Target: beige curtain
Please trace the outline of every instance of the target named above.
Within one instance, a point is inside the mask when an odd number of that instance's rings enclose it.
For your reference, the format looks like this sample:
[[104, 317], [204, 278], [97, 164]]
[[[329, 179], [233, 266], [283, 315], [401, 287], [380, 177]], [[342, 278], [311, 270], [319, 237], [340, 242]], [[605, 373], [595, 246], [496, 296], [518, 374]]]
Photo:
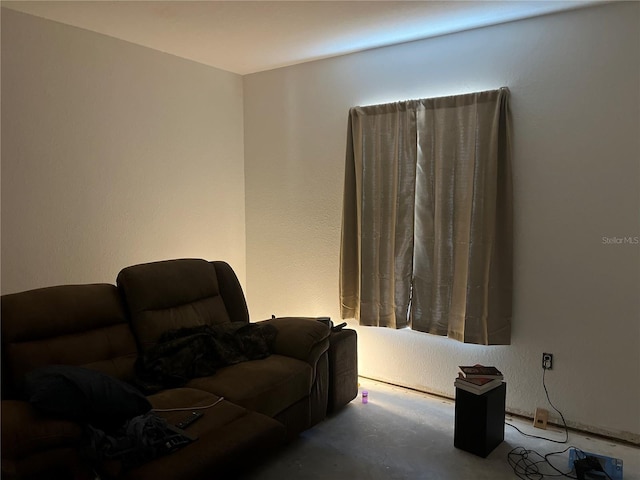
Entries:
[[346, 164], [340, 276], [341, 314], [343, 318], [357, 318], [361, 324], [400, 328], [406, 326], [408, 317], [414, 330], [447, 336], [464, 342], [482, 344], [510, 344], [512, 289], [512, 204], [509, 131], [508, 89], [502, 89], [463, 95], [356, 108], [350, 110]]
[[343, 318], [358, 318], [361, 324], [399, 328], [407, 326], [412, 276], [413, 231], [406, 226], [414, 224], [414, 193], [417, 143], [415, 105], [410, 103], [396, 103], [385, 105], [351, 109], [346, 175], [342, 246], [341, 288]]

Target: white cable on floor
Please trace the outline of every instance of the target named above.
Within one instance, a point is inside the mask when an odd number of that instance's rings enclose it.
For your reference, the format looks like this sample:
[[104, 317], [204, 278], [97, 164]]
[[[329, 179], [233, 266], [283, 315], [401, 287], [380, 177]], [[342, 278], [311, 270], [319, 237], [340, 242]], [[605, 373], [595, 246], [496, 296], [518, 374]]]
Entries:
[[219, 403], [223, 400], [224, 400], [224, 397], [220, 397], [220, 398], [210, 405], [194, 407], [181, 407], [166, 409], [152, 409], [153, 412], [167, 412], [178, 411], [195, 410], [199, 410], [211, 408]]

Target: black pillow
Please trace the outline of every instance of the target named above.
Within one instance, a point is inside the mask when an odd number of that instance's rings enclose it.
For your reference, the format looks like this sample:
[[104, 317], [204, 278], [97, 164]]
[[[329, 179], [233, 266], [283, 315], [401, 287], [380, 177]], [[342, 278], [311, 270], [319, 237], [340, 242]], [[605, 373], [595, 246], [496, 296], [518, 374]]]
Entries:
[[59, 365], [42, 367], [27, 374], [25, 380], [25, 391], [28, 401], [36, 408], [44, 412], [68, 419], [93, 425], [107, 431], [117, 428], [130, 418], [146, 413], [151, 409], [151, 405], [143, 394], [131, 385], [103, 373], [82, 367]]

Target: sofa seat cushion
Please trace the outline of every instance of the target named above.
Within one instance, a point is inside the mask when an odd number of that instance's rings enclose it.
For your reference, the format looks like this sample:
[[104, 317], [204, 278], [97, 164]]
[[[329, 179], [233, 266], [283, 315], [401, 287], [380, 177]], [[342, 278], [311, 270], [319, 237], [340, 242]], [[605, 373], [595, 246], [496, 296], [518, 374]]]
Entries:
[[199, 432], [218, 428], [246, 414], [246, 409], [224, 400], [216, 404], [220, 396], [205, 391], [192, 388], [173, 388], [151, 395], [147, 397], [153, 408], [154, 413], [164, 418], [171, 424], [175, 424], [188, 416], [191, 411], [196, 410], [203, 412], [204, 416], [188, 428], [188, 433], [198, 436]]
[[230, 401], [251, 410], [273, 417], [279, 413], [310, 394], [314, 372], [313, 368], [306, 362], [289, 357], [274, 354], [264, 359], [244, 362], [222, 368], [213, 376], [197, 378], [190, 381], [187, 386], [207, 391], [223, 396]]
[[264, 415], [251, 411], [225, 400], [215, 403], [220, 398], [214, 394], [191, 388], [178, 388], [168, 390], [149, 396], [149, 400], [155, 409], [170, 409], [186, 407], [186, 411], [156, 412], [170, 423], [174, 424], [185, 418], [195, 407], [203, 407], [217, 403], [213, 406], [199, 410], [205, 414], [201, 419], [186, 428], [187, 434], [197, 437], [196, 441], [177, 451], [124, 473], [123, 478], [140, 480], [161, 478], [167, 480], [210, 478], [250, 465], [278, 447], [284, 442], [285, 434], [284, 427], [276, 421]]
[[95, 472], [91, 471], [87, 464], [86, 458], [83, 453], [83, 449], [76, 446], [52, 448], [37, 451], [20, 458], [2, 458], [1, 469], [1, 478], [5, 480], [26, 479], [34, 480], [67, 479], [91, 479], [95, 478]]
[[3, 400], [2, 405], [2, 433], [1, 438], [3, 462], [5, 458], [19, 458], [42, 450], [79, 445], [83, 437], [83, 431], [80, 425], [70, 421], [50, 418], [40, 413], [27, 402], [10, 400]]

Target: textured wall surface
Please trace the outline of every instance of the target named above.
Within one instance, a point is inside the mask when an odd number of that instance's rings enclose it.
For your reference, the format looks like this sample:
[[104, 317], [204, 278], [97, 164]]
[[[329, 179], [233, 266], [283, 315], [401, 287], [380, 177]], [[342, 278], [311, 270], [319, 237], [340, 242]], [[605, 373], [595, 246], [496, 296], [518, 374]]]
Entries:
[[119, 269], [131, 264], [180, 257], [198, 257], [228, 260], [244, 283], [245, 255], [242, 77], [101, 35], [8, 10], [2, 8], [2, 293], [65, 283], [114, 282]]
[[286, 68], [244, 77], [248, 300], [253, 320], [271, 315], [329, 315], [338, 322], [338, 272], [347, 113], [351, 106], [467, 92], [509, 86], [514, 130], [515, 245], [515, 289], [512, 346], [478, 347], [408, 330], [399, 331], [358, 327], [360, 374], [453, 397], [457, 365], [479, 362], [499, 366], [508, 380], [508, 409], [531, 416], [537, 406], [548, 408], [542, 385], [541, 352], [554, 353], [554, 368], [546, 377], [552, 399], [572, 425], [640, 442], [640, 245], [607, 243], [602, 237], [639, 237], [640, 4], [622, 2], [485, 28]]

